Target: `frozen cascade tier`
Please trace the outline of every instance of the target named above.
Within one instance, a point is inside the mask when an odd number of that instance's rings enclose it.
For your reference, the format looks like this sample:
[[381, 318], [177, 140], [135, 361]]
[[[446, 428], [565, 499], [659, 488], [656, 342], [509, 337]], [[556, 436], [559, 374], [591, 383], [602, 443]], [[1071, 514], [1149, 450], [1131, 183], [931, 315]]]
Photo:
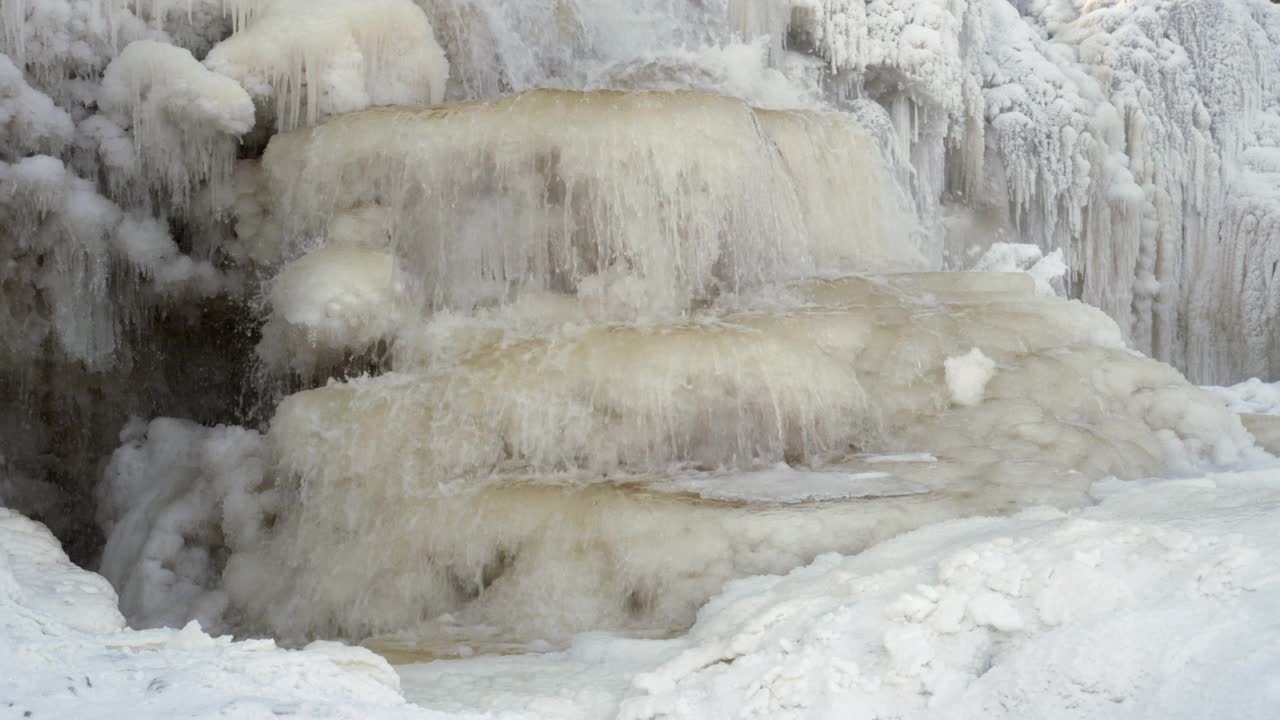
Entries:
[[[1041, 292], [1024, 273], [936, 273], [938, 253], [921, 233], [892, 144], [850, 114], [755, 109], [739, 100], [689, 92], [580, 92], [536, 90], [494, 100], [421, 108], [383, 108], [347, 114], [272, 138], [261, 163], [242, 163], [235, 172], [236, 250], [264, 279], [261, 367], [294, 391], [278, 404], [267, 434], [159, 420], [133, 430], [107, 470], [106, 497], [130, 497], [131, 487], [161, 487], [112, 524], [104, 561], [134, 622], [196, 616], [246, 633], [385, 641], [432, 653], [459, 643], [483, 650], [542, 647], [589, 629], [658, 636], [689, 627], [699, 607], [732, 577], [786, 571], [827, 551], [851, 553], [901, 531], [952, 517], [1085, 502], [1091, 481], [1228, 465], [1260, 452], [1238, 417], [1171, 368], [1126, 348], [1121, 329], [1099, 309]], [[156, 587], [182, 590], [181, 603], [148, 599]]]
[[[1011, 273], [910, 273], [795, 282], [757, 300], [720, 299], [682, 319], [647, 323], [592, 322], [573, 299], [530, 295], [471, 316], [436, 315], [419, 334], [432, 340], [400, 345], [394, 371], [296, 393], [281, 404], [266, 441], [272, 465], [266, 487], [281, 508], [263, 542], [232, 553], [223, 579], [232, 607], [253, 629], [285, 636], [338, 636], [355, 639], [390, 634], [409, 647], [524, 647], [590, 629], [659, 635], [688, 627], [700, 605], [732, 577], [787, 570], [827, 550], [850, 553], [903, 530], [952, 517], [1006, 512], [1044, 502], [1066, 507], [1086, 501], [1090, 481], [1106, 476], [1139, 477], [1211, 462], [1230, 464], [1258, 451], [1235, 415], [1172, 369], [1124, 348], [1116, 323], [1089, 305], [1036, 294], [1029, 276]], [[530, 316], [543, 317], [542, 330], [529, 331]]]
[[[904, 171], [851, 114], [755, 109], [738, 100], [693, 92], [639, 93], [536, 90], [494, 100], [421, 108], [382, 108], [343, 115], [272, 139], [259, 168], [242, 167], [236, 210], [244, 250], [268, 275], [284, 278], [270, 292], [274, 312], [263, 355], [270, 362], [303, 364], [314, 356], [349, 348], [336, 326], [352, 326], [351, 345], [368, 345], [373, 326], [381, 339], [395, 333], [385, 318], [450, 310], [466, 313], [535, 291], [589, 296], [599, 319], [675, 318], [724, 296], [815, 275], [913, 270], [929, 267], [928, 250], [900, 178]], [[388, 292], [370, 293], [365, 279], [350, 303], [303, 280], [324, 262], [310, 261], [306, 273], [289, 273], [289, 264], [332, 244], [358, 248]], [[327, 318], [293, 308], [330, 306], [359, 306], [359, 319]], [[352, 251], [330, 252], [342, 268]], [[367, 302], [379, 304], [372, 321]]]

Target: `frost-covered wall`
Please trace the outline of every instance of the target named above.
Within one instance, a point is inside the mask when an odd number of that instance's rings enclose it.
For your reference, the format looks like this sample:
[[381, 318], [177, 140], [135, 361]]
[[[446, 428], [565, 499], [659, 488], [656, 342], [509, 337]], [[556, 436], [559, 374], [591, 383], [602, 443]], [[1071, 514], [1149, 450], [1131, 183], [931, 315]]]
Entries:
[[[213, 458], [242, 458], [215, 471], [175, 450], [167, 480], [146, 488], [119, 485], [128, 451], [111, 461], [95, 522], [93, 492], [112, 448], [152, 447], [133, 416], [266, 428], [282, 397], [336, 379], [403, 368], [406, 356], [453, 362], [457, 323], [494, 342], [504, 322], [522, 328], [519, 339], [597, 322], [678, 321], [747, 292], [846, 271], [985, 268], [993, 243], [1032, 243], [1066, 262], [1065, 290], [1110, 314], [1126, 342], [1206, 383], [1280, 374], [1280, 8], [1263, 0], [1128, 1], [600, 0], [2, 0], [0, 21], [0, 497], [81, 543], [76, 558], [91, 563], [100, 545], [90, 534], [129, 522], [158, 531], [155, 547], [108, 545], [108, 557], [164, 558], [185, 616], [222, 571], [223, 555], [172, 551], [172, 538], [198, 538], [192, 548], [229, 548], [242, 541], [203, 514], [161, 512], [261, 491], [241, 470], [258, 457], [255, 431], [151, 423], [156, 433]], [[146, 591], [123, 560], [115, 579], [146, 607]]]

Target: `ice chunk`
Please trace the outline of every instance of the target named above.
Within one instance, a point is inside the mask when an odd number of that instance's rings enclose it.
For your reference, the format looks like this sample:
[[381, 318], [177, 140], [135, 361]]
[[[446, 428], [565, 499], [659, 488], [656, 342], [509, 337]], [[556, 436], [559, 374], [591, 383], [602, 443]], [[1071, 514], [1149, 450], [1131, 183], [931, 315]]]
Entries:
[[789, 504], [863, 498], [890, 497], [925, 493], [929, 490], [924, 486], [897, 478], [885, 472], [843, 472], [833, 468], [816, 471], [798, 470], [784, 465], [777, 468], [743, 473], [690, 476], [677, 475], [668, 482], [651, 484], [652, 488], [659, 491], [680, 492], [691, 492], [705, 499], [766, 504], [771, 503]]
[[944, 363], [947, 383], [950, 393], [951, 401], [957, 405], [972, 406], [981, 404], [986, 386], [995, 373], [995, 362], [984, 354], [980, 349], [975, 347], [966, 354], [947, 358]]

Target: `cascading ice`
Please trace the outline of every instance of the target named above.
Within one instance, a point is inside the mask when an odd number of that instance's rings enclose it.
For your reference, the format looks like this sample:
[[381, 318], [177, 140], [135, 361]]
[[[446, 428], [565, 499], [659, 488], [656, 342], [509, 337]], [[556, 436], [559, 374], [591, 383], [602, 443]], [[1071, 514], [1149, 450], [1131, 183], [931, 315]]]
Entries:
[[[1037, 294], [1029, 275], [928, 273], [801, 282], [767, 298], [716, 303], [683, 320], [642, 324], [594, 323], [575, 299], [532, 294], [475, 315], [437, 314], [396, 348], [393, 372], [299, 392], [280, 404], [261, 454], [272, 459], [264, 479], [245, 478], [239, 466], [214, 454], [203, 461], [206, 488], [228, 487], [267, 529], [245, 532], [243, 517], [189, 518], [182, 502], [169, 515], [152, 503], [140, 511], [171, 520], [152, 523], [171, 540], [174, 528], [201, 528], [187, 543], [222, 532], [233, 550], [208, 599], [183, 597], [186, 607], [226, 603], [238, 628], [290, 637], [395, 635], [398, 643], [442, 653], [456, 641], [497, 648], [594, 629], [647, 634], [676, 632], [690, 623], [698, 606], [730, 577], [781, 571], [824, 551], [852, 552], [911, 527], [958, 515], [1003, 513], [1033, 504], [1082, 504], [1094, 478], [1131, 477], [1247, 461], [1259, 452], [1235, 415], [1169, 367], [1126, 350], [1116, 323], [1088, 305]], [[947, 368], [977, 346], [988, 359], [981, 396], [956, 401]], [[187, 460], [149, 470], [187, 489], [193, 472]], [[244, 488], [256, 488], [263, 501], [245, 500]]]
[[[324, 243], [382, 245], [395, 255], [399, 280], [420, 309], [465, 311], [511, 300], [524, 292], [595, 293], [602, 314], [618, 320], [679, 315], [715, 299], [790, 279], [858, 270], [881, 272], [925, 267], [925, 250], [894, 172], [864, 130], [849, 116], [801, 111], [757, 111], [738, 100], [702, 94], [535, 91], [497, 100], [420, 109], [389, 108], [344, 115], [318, 126], [274, 137], [262, 161], [259, 182], [266, 200], [250, 194], [236, 207], [253, 222], [242, 226], [242, 242], [270, 274], [283, 262], [305, 262], [317, 272], [323, 258], [296, 259]], [[275, 313], [272, 322], [302, 327], [295, 335], [326, 343], [343, 341], [330, 332], [305, 332], [311, 324], [296, 313]], [[287, 295], [296, 282], [280, 280], [272, 288], [275, 310], [295, 305]], [[288, 361], [287, 345], [263, 346], [268, 360]]]

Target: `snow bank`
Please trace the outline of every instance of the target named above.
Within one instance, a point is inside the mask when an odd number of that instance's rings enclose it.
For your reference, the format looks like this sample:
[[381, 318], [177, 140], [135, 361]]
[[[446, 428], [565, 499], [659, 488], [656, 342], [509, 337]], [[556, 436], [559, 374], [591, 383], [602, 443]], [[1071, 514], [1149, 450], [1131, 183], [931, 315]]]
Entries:
[[315, 124], [325, 117], [378, 105], [421, 105], [439, 103], [443, 98], [449, 65], [425, 15], [411, 0], [271, 0], [258, 9], [239, 31], [213, 48], [203, 61], [212, 70], [237, 80], [265, 110], [264, 124], [274, 124], [280, 131]]
[[103, 578], [72, 566], [46, 528], [0, 507], [0, 645], [0, 692], [6, 717], [147, 718], [272, 718], [282, 714], [331, 718], [454, 718], [407, 705], [398, 692], [399, 681], [387, 663], [367, 650], [319, 642], [301, 651], [284, 651], [265, 640], [238, 642], [206, 635], [194, 622], [181, 630], [125, 630], [111, 587]]
[[1271, 717], [1280, 699], [1280, 686], [1259, 680], [1280, 671], [1273, 617], [1280, 587], [1274, 526], [1280, 516], [1280, 474], [1265, 471], [1192, 480], [1102, 484], [1100, 506], [1070, 513], [1040, 508], [1005, 519], [971, 519], [936, 525], [900, 537], [853, 557], [826, 556], [785, 576], [751, 578], [733, 583], [701, 611], [681, 653], [655, 670], [638, 675], [617, 716], [625, 719], [732, 717], [915, 717], [1078, 718], [1082, 716], [1189, 718], [1220, 715], [1243, 719]]

